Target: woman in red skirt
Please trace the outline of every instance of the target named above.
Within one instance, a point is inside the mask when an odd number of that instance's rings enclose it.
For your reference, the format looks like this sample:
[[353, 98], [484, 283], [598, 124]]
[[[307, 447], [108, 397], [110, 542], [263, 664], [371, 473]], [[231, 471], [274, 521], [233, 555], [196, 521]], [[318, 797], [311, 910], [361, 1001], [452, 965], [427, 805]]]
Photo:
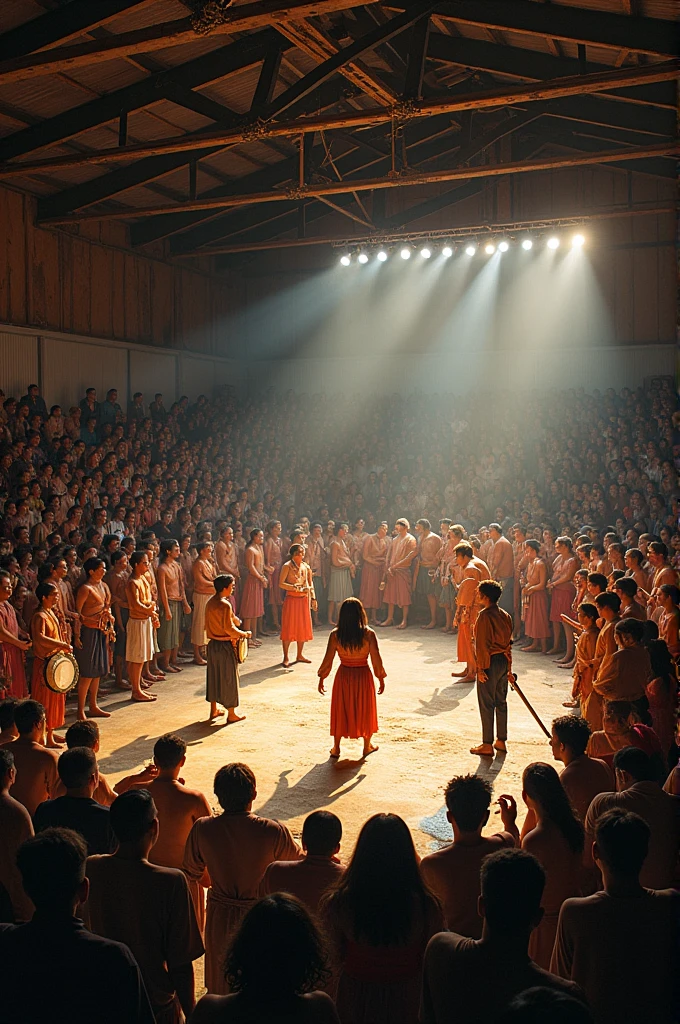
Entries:
[[290, 667], [288, 654], [291, 643], [295, 642], [297, 646], [296, 662], [310, 663], [310, 659], [303, 656], [304, 643], [313, 640], [313, 634], [311, 614], [312, 603], [316, 605], [313, 586], [312, 571], [309, 565], [303, 561], [304, 545], [295, 543], [291, 546], [289, 552], [289, 560], [278, 570], [278, 586], [284, 593], [284, 598], [281, 617], [281, 637], [283, 649], [283, 667]]
[[64, 737], [56, 734], [55, 730], [64, 725], [66, 695], [49, 689], [45, 681], [45, 664], [51, 656], [60, 651], [72, 652], [72, 647], [63, 637], [59, 621], [54, 609], [59, 597], [58, 589], [54, 583], [43, 581], [37, 586], [36, 595], [39, 601], [39, 606], [31, 620], [30, 627], [34, 650], [34, 658], [31, 683], [31, 697], [44, 706], [46, 715], [46, 746], [52, 748], [60, 748], [65, 741]]
[[[324, 660], [318, 671], [320, 693], [325, 694], [324, 682], [330, 673], [335, 654], [339, 655], [341, 663], [334, 680], [331, 707], [331, 731], [334, 741], [330, 756], [337, 759], [340, 755], [341, 738], [363, 738], [364, 744], [362, 757], [366, 757], [379, 748], [370, 741], [378, 728], [376, 696], [373, 674], [379, 679], [378, 694], [384, 693], [386, 673], [383, 666], [375, 633], [368, 627], [365, 609], [358, 598], [345, 599], [341, 606], [337, 626], [330, 634]], [[373, 667], [372, 673], [368, 665], [369, 656]]]

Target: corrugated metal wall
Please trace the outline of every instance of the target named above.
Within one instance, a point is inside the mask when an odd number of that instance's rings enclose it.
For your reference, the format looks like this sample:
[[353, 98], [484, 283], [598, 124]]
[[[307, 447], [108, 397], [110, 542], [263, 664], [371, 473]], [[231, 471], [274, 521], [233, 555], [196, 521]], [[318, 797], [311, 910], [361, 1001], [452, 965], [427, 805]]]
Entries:
[[127, 392], [128, 370], [127, 365], [128, 353], [125, 348], [89, 345], [73, 341], [44, 337], [42, 344], [42, 382], [47, 400], [52, 404], [60, 404], [66, 408], [84, 396], [86, 389], [90, 387], [96, 388], [99, 400], [103, 400], [108, 390], [115, 387], [119, 394], [118, 400], [124, 409], [128, 398]]
[[2, 330], [0, 325], [0, 386], [7, 397], [15, 397], [19, 398], [25, 394], [29, 384], [38, 383], [38, 357], [36, 339]]

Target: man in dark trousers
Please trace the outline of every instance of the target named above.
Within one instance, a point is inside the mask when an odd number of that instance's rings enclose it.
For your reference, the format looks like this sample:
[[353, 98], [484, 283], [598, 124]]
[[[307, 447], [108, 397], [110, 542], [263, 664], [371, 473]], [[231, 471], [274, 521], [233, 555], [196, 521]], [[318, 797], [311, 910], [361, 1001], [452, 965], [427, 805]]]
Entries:
[[[477, 618], [474, 630], [474, 640], [477, 670], [477, 690], [482, 728], [482, 743], [470, 749], [472, 754], [494, 757], [494, 749], [500, 752], [506, 752], [507, 726], [507, 701], [508, 675], [511, 670], [511, 649], [513, 630], [513, 623], [511, 615], [497, 605], [502, 592], [502, 586], [494, 580], [485, 580], [478, 584], [479, 599], [483, 607]], [[495, 742], [494, 737], [494, 715], [495, 719]]]

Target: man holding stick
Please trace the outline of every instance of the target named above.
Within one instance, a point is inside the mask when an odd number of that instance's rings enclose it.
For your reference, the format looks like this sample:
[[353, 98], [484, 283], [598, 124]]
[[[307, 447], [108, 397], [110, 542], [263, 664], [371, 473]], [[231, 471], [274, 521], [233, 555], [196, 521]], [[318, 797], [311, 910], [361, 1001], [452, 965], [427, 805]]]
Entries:
[[[486, 580], [479, 583], [477, 589], [482, 609], [477, 618], [474, 631], [474, 642], [477, 672], [477, 690], [483, 736], [481, 744], [470, 749], [472, 754], [494, 757], [494, 749], [500, 752], [506, 752], [507, 727], [507, 701], [508, 677], [511, 670], [511, 649], [513, 630], [513, 620], [509, 613], [497, 606], [502, 592], [502, 586], [494, 580]], [[494, 714], [496, 729], [496, 738], [494, 743]]]

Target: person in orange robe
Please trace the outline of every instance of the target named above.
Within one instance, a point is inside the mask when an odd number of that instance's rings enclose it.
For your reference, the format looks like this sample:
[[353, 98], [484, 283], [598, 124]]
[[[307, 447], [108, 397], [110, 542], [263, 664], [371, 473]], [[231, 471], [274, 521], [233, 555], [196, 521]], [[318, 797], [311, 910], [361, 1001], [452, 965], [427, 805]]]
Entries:
[[674, 584], [663, 584], [658, 588], [657, 597], [657, 606], [662, 609], [658, 619], [659, 637], [666, 642], [671, 655], [676, 660], [680, 654], [680, 609], [679, 605], [680, 599], [680, 590]]
[[573, 674], [572, 699], [563, 702], [564, 707], [577, 707], [584, 704], [592, 692], [593, 663], [595, 655], [599, 630], [596, 623], [599, 616], [598, 607], [588, 602], [584, 602], [578, 607], [577, 618], [582, 628], [577, 640], [575, 648], [575, 662]]
[[341, 605], [337, 626], [330, 634], [324, 659], [318, 671], [319, 680], [318, 689], [321, 694], [325, 693], [324, 681], [330, 673], [336, 652], [342, 662], [334, 680], [331, 707], [331, 731], [334, 741], [330, 756], [335, 759], [339, 757], [342, 738], [363, 738], [364, 744], [362, 757], [366, 757], [379, 748], [371, 742], [374, 733], [378, 731], [377, 705], [373, 675], [367, 664], [370, 656], [374, 674], [379, 680], [378, 694], [384, 693], [386, 673], [380, 654], [376, 635], [368, 625], [365, 611], [359, 599], [349, 597]]
[[5, 678], [0, 680], [0, 695], [10, 696], [20, 699], [27, 697], [27, 688], [23, 654], [30, 646], [30, 641], [22, 631], [17, 620], [16, 612], [10, 600], [13, 592], [10, 574], [3, 570], [0, 574], [0, 671]]
[[30, 626], [35, 655], [31, 681], [31, 697], [44, 706], [46, 715], [46, 747], [59, 748], [65, 741], [64, 737], [55, 734], [55, 730], [64, 724], [65, 706], [66, 697], [64, 693], [58, 693], [49, 688], [45, 681], [45, 666], [48, 659], [60, 651], [72, 652], [72, 646], [64, 640], [54, 608], [59, 598], [59, 592], [56, 584], [45, 581], [38, 585], [36, 595], [39, 601], [39, 606], [32, 618]]
[[546, 586], [548, 578], [547, 566], [539, 556], [540, 546], [538, 541], [530, 539], [524, 543], [524, 554], [522, 563], [526, 571], [526, 584], [521, 588], [522, 596], [522, 611], [525, 624], [525, 636], [533, 642], [521, 649], [526, 651], [547, 653], [547, 642], [551, 634], [548, 612], [548, 602]]
[[291, 643], [295, 642], [297, 647], [296, 662], [311, 664], [310, 660], [303, 655], [304, 643], [313, 640], [313, 633], [311, 613], [312, 605], [316, 606], [311, 567], [303, 560], [304, 552], [304, 545], [296, 543], [291, 546], [289, 552], [289, 560], [282, 565], [278, 574], [278, 585], [285, 595], [281, 615], [281, 638], [283, 649], [283, 668], [291, 667], [288, 655]]
[[462, 569], [462, 580], [457, 595], [457, 604], [454, 625], [458, 627], [457, 653], [456, 661], [466, 664], [463, 671], [452, 672], [452, 676], [460, 676], [460, 682], [474, 682], [476, 678], [476, 663], [473, 637], [474, 625], [482, 606], [480, 602], [477, 587], [482, 578], [481, 570], [472, 562], [474, 553], [471, 545], [464, 540], [454, 548], [457, 565]]
[[609, 592], [597, 595], [595, 604], [604, 623], [597, 638], [593, 663], [592, 690], [582, 705], [582, 713], [589, 723], [593, 733], [602, 729], [603, 698], [595, 689], [595, 682], [599, 674], [617, 650], [614, 630], [619, 618], [620, 601], [619, 596]]

